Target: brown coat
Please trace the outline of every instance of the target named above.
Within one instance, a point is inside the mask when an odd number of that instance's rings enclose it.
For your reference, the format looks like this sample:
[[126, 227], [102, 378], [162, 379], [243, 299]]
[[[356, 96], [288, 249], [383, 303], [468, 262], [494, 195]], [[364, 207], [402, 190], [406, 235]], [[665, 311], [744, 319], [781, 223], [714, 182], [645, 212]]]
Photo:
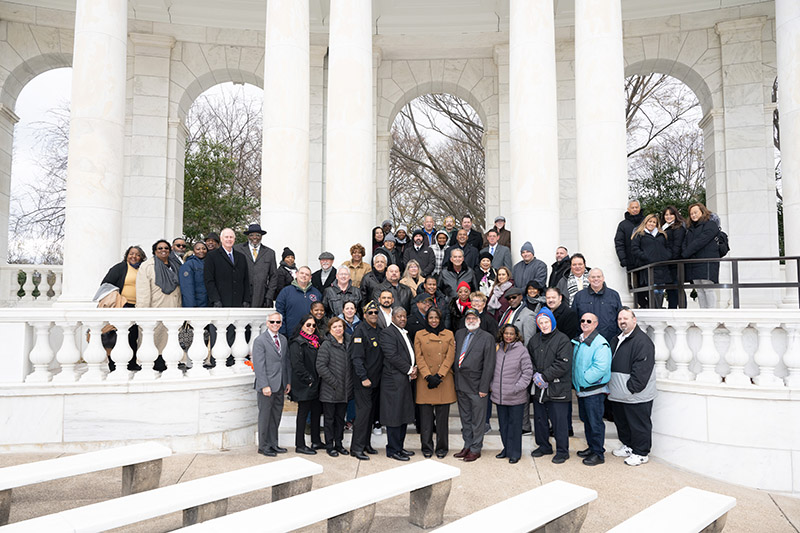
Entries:
[[[452, 331], [444, 330], [437, 336], [426, 330], [420, 330], [415, 337], [415, 356], [418, 369], [416, 404], [448, 404], [456, 402], [456, 396], [454, 378], [452, 369], [455, 357], [455, 342]], [[429, 389], [425, 377], [432, 374], [438, 374], [444, 377], [442, 382], [437, 388]]]

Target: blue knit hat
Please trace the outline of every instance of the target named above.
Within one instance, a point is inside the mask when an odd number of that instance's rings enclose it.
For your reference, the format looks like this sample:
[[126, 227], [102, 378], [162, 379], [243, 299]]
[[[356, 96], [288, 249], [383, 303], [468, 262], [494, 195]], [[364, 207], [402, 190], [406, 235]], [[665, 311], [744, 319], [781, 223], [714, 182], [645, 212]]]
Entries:
[[557, 326], [556, 320], [549, 308], [543, 307], [536, 316], [537, 329], [539, 329], [538, 320], [539, 316], [545, 315], [551, 322], [552, 330], [556, 330]]

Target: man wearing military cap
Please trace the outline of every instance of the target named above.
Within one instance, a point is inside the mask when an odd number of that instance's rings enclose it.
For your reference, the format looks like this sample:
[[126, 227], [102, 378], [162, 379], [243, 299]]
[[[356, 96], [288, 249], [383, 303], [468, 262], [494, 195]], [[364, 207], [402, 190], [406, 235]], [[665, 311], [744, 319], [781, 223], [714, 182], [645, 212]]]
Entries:
[[378, 306], [371, 299], [363, 308], [364, 319], [356, 326], [351, 343], [351, 357], [354, 374], [354, 395], [356, 411], [350, 454], [360, 460], [369, 460], [368, 454], [374, 454], [378, 452], [370, 445], [371, 431], [374, 421], [378, 418], [380, 393], [379, 388], [383, 365], [383, 356], [379, 342]]

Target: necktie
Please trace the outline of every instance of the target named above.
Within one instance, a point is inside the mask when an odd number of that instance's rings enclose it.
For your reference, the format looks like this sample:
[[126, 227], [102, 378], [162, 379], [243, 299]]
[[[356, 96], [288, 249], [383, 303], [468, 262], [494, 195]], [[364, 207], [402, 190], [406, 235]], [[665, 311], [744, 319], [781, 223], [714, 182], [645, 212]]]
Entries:
[[253, 251], [253, 258], [254, 262], [256, 261], [258, 254], [258, 248], [254, 248]]
[[277, 334], [275, 334], [274, 337], [274, 342], [277, 350], [280, 355], [280, 342]]
[[234, 264], [234, 261], [232, 252], [229, 252], [227, 253], [232, 264]]
[[472, 332], [469, 332], [466, 337], [463, 344], [461, 354], [460, 352], [458, 363], [459, 368], [460, 368], [464, 359], [470, 340], [471, 340]]
[[490, 248], [490, 253], [493, 257], [494, 255], [494, 248], [496, 247], [492, 246]]

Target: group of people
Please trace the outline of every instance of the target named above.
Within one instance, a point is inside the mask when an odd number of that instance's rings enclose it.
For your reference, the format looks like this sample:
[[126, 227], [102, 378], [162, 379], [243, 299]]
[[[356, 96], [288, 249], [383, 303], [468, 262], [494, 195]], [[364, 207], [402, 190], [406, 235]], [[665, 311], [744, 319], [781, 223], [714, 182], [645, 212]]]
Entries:
[[[637, 324], [634, 311], [622, 305], [618, 292], [607, 286], [601, 268], [588, 269], [584, 255], [558, 247], [551, 270], [537, 257], [529, 241], [520, 248], [521, 261], [511, 265], [511, 252], [498, 238], [509, 230], [496, 226], [487, 232], [475, 266], [466, 265], [466, 258], [475, 256], [469, 217], [465, 217], [452, 245], [432, 226], [432, 218], [410, 236], [400, 227], [395, 238], [388, 221], [375, 230], [383, 245], [376, 247], [371, 265], [364, 263], [364, 246], [353, 245], [350, 260], [335, 268], [329, 252], [319, 255], [320, 269], [314, 272], [307, 266], [296, 268], [292, 282], [278, 292], [265, 332], [256, 341], [252, 355], [259, 401], [259, 453], [270, 456], [287, 451], [278, 445], [277, 431], [284, 394], [297, 403], [295, 452], [309, 455], [323, 449], [331, 456], [352, 455], [361, 461], [378, 452], [370, 444], [375, 424], [385, 426], [387, 438], [386, 456], [404, 462], [415, 454], [405, 446], [408, 424], [417, 425], [422, 456], [444, 458], [449, 452], [449, 412], [456, 403], [464, 446], [455, 456], [469, 463], [480, 458], [491, 405], [496, 407], [503, 449], [496, 457], [517, 464], [522, 453], [522, 436], [530, 424], [529, 404], [533, 404], [534, 458], [552, 454], [554, 464], [569, 460], [573, 389], [577, 393], [580, 418], [585, 428], [587, 448], [577, 453], [589, 467], [605, 462], [603, 415], [608, 397], [623, 446], [613, 452], [634, 467], [648, 461], [651, 431], [650, 414], [655, 393], [654, 346]], [[343, 444], [349, 402], [356, 407], [349, 451]], [[437, 245], [443, 253], [429, 257]], [[307, 421], [310, 426], [310, 443], [306, 441]]]

